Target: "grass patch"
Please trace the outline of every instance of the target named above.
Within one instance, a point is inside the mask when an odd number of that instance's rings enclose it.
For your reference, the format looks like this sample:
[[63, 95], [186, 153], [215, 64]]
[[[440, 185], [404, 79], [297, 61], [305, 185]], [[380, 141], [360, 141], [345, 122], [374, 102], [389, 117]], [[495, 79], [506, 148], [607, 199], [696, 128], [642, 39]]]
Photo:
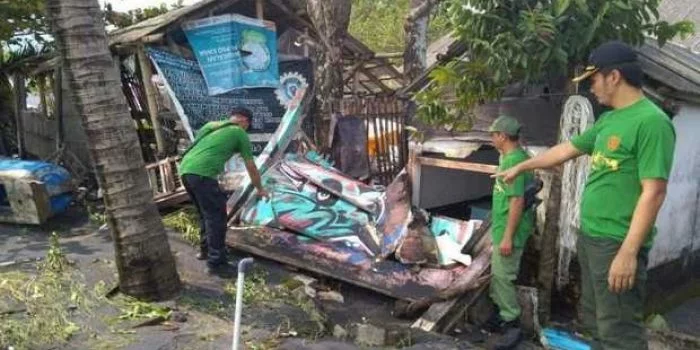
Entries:
[[143, 302], [131, 297], [125, 297], [123, 302], [126, 307], [122, 309], [125, 311], [118, 318], [123, 320], [146, 319], [150, 319], [159, 317], [164, 320], [168, 320], [173, 312], [166, 307], [159, 306], [151, 303]]
[[0, 323], [0, 348], [11, 347], [18, 349], [32, 348], [47, 344], [63, 344], [82, 329], [73, 321], [73, 315], [77, 309], [88, 312], [95, 305], [86, 297], [88, 291], [84, 283], [69, 270], [68, 262], [61, 250], [56, 233], [52, 233], [50, 245], [45, 261], [39, 265], [36, 274], [18, 271], [0, 273]]
[[[261, 268], [254, 267], [245, 277], [242, 296], [244, 304], [251, 304], [255, 305], [276, 300], [282, 299], [287, 295], [282, 292], [286, 289], [274, 288], [270, 287], [267, 282], [268, 273]], [[224, 291], [233, 299], [235, 299], [237, 286], [235, 281], [229, 281], [225, 286]]]
[[[271, 286], [267, 280], [268, 274], [263, 268], [254, 268], [246, 277], [244, 283], [244, 289], [242, 294], [244, 304], [261, 306], [283, 303], [297, 307], [307, 314], [312, 321], [317, 324], [317, 331], [313, 334], [309, 334], [315, 338], [323, 334], [324, 330], [325, 317], [319, 312], [313, 300], [304, 294], [299, 292], [303, 285], [286, 281], [279, 285]], [[228, 282], [225, 287], [225, 291], [235, 303], [236, 290], [236, 286], [235, 282]]]
[[169, 214], [163, 217], [163, 222], [166, 227], [173, 229], [181, 233], [184, 240], [194, 246], [198, 246], [200, 241], [200, 237], [198, 215], [196, 209], [191, 206], [187, 206], [179, 210]]
[[52, 232], [49, 242], [49, 249], [46, 256], [45, 262], [39, 267], [48, 271], [56, 273], [61, 273], [67, 268], [69, 263], [61, 249], [60, 246], [57, 233], [56, 232]]
[[103, 210], [102, 212], [94, 206], [89, 203], [86, 202], [85, 206], [88, 214], [89, 221], [94, 225], [101, 226], [105, 224], [106, 222], [106, 215]]
[[157, 317], [169, 318], [170, 310], [153, 304], [145, 303], [129, 297], [105, 298], [109, 288], [104, 281], [100, 281], [91, 288], [86, 285], [84, 276], [69, 263], [61, 249], [57, 235], [53, 232], [45, 259], [36, 265], [36, 270], [0, 272], [0, 349], [13, 348], [19, 350], [51, 347], [56, 348], [68, 347], [73, 348], [107, 349], [122, 348], [133, 341], [132, 330], [121, 329], [122, 322], [135, 319], [145, 319]]

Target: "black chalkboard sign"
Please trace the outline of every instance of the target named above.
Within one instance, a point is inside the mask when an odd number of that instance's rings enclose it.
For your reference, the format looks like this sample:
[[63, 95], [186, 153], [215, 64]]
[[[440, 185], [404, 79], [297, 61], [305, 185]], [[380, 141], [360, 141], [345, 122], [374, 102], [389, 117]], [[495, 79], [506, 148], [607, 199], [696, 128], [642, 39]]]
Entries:
[[[270, 135], [275, 132], [286, 110], [278, 98], [273, 88], [264, 88], [242, 89], [214, 96], [209, 96], [203, 75], [197, 62], [159, 49], [149, 48], [148, 54], [156, 65], [158, 72], [162, 75], [184, 111], [184, 116], [193, 134], [207, 122], [226, 119], [233, 107], [243, 106], [251, 110], [253, 114], [250, 127], [248, 131], [252, 142], [254, 155], [260, 153], [269, 139]], [[288, 73], [295, 73], [304, 77], [310, 85], [313, 80], [312, 65], [309, 59], [296, 59], [294, 60], [280, 60], [279, 65], [281, 77]]]

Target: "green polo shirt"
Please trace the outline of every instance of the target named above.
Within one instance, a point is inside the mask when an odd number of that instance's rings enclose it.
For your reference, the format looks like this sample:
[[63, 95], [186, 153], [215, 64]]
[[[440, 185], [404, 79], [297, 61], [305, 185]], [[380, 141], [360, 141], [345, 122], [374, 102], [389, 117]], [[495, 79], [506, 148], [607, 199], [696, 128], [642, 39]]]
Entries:
[[187, 152], [180, 163], [179, 172], [180, 175], [191, 174], [216, 179], [219, 174], [223, 172], [226, 163], [234, 154], [239, 153], [244, 160], [251, 160], [253, 157], [251, 144], [246, 131], [236, 125], [229, 122], [209, 122], [202, 127], [197, 133], [194, 146]]
[[[584, 234], [593, 237], [609, 238], [620, 242], [624, 240], [629, 229], [634, 211], [642, 191], [641, 180], [648, 179], [668, 179], [671, 171], [675, 141], [675, 132], [669, 117], [657, 106], [647, 98], [643, 98], [632, 105], [604, 113], [592, 128], [571, 140], [572, 144], [580, 151], [592, 155], [590, 161], [590, 170], [581, 203], [581, 228]], [[650, 247], [656, 231], [652, 228], [645, 244]]]
[[[509, 184], [505, 182], [500, 178], [495, 179], [492, 200], [492, 240], [495, 245], [499, 245], [503, 237], [507, 224], [511, 197], [523, 197], [527, 186], [534, 178], [533, 172], [524, 172], [519, 175]], [[531, 209], [523, 212], [513, 237], [513, 246], [516, 248], [523, 248], [534, 227], [534, 216]], [[518, 148], [500, 157], [498, 171], [504, 171], [530, 158], [526, 151], [521, 148]]]

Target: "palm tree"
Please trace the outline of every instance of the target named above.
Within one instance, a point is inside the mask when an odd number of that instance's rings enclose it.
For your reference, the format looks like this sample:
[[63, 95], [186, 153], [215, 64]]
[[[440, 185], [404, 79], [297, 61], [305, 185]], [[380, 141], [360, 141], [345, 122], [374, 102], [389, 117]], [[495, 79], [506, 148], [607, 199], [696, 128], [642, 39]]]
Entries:
[[119, 277], [120, 292], [143, 299], [156, 299], [167, 298], [179, 289], [180, 281], [161, 218], [153, 201], [137, 135], [124, 97], [121, 91], [119, 75], [108, 46], [103, 16], [97, 0], [46, 0], [46, 10], [68, 80], [89, 141], [89, 149], [98, 182], [103, 190], [107, 221], [112, 231]]

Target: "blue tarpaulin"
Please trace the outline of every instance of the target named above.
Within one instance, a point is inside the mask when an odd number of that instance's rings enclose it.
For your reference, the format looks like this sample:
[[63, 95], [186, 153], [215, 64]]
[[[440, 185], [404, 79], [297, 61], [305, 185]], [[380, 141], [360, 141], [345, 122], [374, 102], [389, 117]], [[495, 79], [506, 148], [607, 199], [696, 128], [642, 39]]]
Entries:
[[[22, 179], [41, 182], [50, 198], [51, 210], [54, 214], [63, 212], [67, 209], [72, 199], [71, 186], [71, 174], [65, 169], [55, 164], [39, 161], [11, 159], [0, 159], [0, 175], [7, 178]], [[3, 189], [0, 193], [0, 203], [4, 203], [8, 201], [7, 192]]]

